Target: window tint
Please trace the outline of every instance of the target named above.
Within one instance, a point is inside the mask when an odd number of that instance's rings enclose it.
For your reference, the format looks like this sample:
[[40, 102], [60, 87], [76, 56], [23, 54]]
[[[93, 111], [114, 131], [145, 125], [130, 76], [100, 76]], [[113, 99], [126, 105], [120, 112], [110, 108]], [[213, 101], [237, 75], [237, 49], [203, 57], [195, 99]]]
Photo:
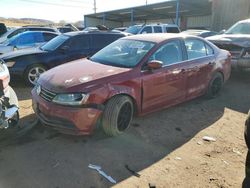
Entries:
[[162, 33], [162, 27], [160, 26], [154, 26], [154, 33]]
[[46, 41], [46, 42], [51, 40], [52, 39], [57, 36], [56, 34], [48, 33], [43, 33], [44, 41]]
[[161, 46], [150, 58], [150, 60], [156, 60], [161, 61], [163, 62], [163, 66], [168, 65], [169, 65], [182, 61], [182, 56], [181, 45], [179, 40], [175, 40], [167, 43]]
[[178, 28], [176, 27], [167, 27], [166, 30], [167, 33], [179, 33], [180, 32]]
[[22, 33], [28, 30], [23, 28], [22, 29], [18, 29], [11, 33], [11, 34], [6, 37], [9, 38], [10, 38], [20, 33]]
[[50, 28], [28, 28], [29, 31], [47, 31], [54, 32], [54, 29]]
[[141, 32], [142, 34], [145, 33], [152, 33], [152, 27], [151, 26], [147, 26], [143, 28]]
[[215, 53], [214, 52], [212, 48], [213, 47], [211, 47], [207, 44], [205, 44], [206, 47], [206, 51], [207, 55], [211, 55]]
[[205, 45], [203, 41], [196, 39], [185, 39], [184, 42], [185, 40], [185, 45], [187, 50], [188, 58], [189, 59], [193, 59], [197, 58], [204, 57], [207, 55], [207, 51]]
[[70, 51], [77, 51], [85, 49], [89, 49], [90, 47], [90, 42], [89, 35], [81, 35], [73, 37], [72, 37], [71, 41], [69, 43], [69, 47]]
[[17, 46], [18, 45], [26, 45], [30, 44], [35, 43], [33, 35], [34, 34], [28, 33], [23, 35], [19, 38]]
[[92, 37], [92, 47], [95, 49], [101, 49], [108, 45], [119, 38], [121, 38], [121, 35], [104, 34], [93, 34]]
[[44, 40], [42, 34], [43, 33], [33, 33], [34, 41], [36, 43], [44, 42]]

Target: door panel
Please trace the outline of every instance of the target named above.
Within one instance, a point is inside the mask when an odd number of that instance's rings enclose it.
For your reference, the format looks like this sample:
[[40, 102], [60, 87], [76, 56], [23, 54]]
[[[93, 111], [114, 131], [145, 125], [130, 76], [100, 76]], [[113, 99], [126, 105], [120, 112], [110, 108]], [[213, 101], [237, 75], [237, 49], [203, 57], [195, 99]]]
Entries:
[[163, 107], [168, 106], [179, 103], [185, 100], [186, 92], [185, 90], [186, 86], [186, 77], [185, 68], [183, 64], [174, 65], [162, 68], [159, 70], [151, 72], [152, 71], [142, 72], [142, 78], [143, 96], [142, 109], [143, 113], [145, 113], [159, 109]]
[[202, 94], [206, 91], [207, 86], [210, 79], [211, 73], [213, 68], [213, 64], [215, 60], [213, 54], [208, 54], [208, 53], [205, 42], [199, 39], [195, 38], [188, 38], [184, 40], [187, 52], [187, 55], [189, 60], [186, 61], [188, 66], [187, 71], [187, 99], [190, 99], [198, 96]]

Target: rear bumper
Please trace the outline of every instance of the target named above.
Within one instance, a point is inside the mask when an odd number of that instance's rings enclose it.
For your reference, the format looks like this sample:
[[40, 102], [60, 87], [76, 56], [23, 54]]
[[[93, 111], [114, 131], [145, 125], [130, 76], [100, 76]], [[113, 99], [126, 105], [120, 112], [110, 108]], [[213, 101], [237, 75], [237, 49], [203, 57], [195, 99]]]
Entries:
[[34, 90], [32, 90], [32, 94], [33, 108], [36, 114], [39, 119], [43, 124], [44, 125], [50, 127], [59, 131], [66, 134], [79, 135], [88, 135], [92, 133], [99, 118], [102, 112], [100, 109], [90, 108], [77, 108], [65, 106], [58, 105], [47, 101], [38, 96]]

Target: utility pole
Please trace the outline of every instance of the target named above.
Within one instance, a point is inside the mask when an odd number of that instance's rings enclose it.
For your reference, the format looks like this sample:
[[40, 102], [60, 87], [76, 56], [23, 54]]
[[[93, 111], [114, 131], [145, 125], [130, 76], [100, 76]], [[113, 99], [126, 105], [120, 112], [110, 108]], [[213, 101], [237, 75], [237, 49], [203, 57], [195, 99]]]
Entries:
[[147, 4], [147, 0], [146, 1], [146, 6]]
[[94, 11], [95, 15], [96, 13], [96, 9], [97, 11], [96, 4], [96, 0], [94, 0], [94, 9], [93, 7]]

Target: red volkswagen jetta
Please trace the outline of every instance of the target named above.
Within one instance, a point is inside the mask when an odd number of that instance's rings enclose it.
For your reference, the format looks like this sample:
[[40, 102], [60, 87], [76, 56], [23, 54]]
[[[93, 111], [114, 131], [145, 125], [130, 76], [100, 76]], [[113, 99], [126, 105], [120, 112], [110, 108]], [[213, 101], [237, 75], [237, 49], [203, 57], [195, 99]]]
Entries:
[[38, 117], [43, 124], [55, 128], [62, 132], [70, 134], [90, 134], [94, 129], [96, 124], [100, 124], [106, 134], [113, 136], [118, 135], [128, 128], [133, 115], [142, 115], [174, 105], [194, 98], [205, 94], [209, 97], [216, 97], [222, 86], [228, 79], [230, 75], [231, 65], [230, 52], [218, 48], [211, 43], [201, 38], [178, 34], [147, 34], [145, 35], [137, 35], [123, 38], [114, 42], [97, 53], [89, 59], [81, 59], [52, 69], [41, 75], [36, 86], [32, 91], [34, 108]]

